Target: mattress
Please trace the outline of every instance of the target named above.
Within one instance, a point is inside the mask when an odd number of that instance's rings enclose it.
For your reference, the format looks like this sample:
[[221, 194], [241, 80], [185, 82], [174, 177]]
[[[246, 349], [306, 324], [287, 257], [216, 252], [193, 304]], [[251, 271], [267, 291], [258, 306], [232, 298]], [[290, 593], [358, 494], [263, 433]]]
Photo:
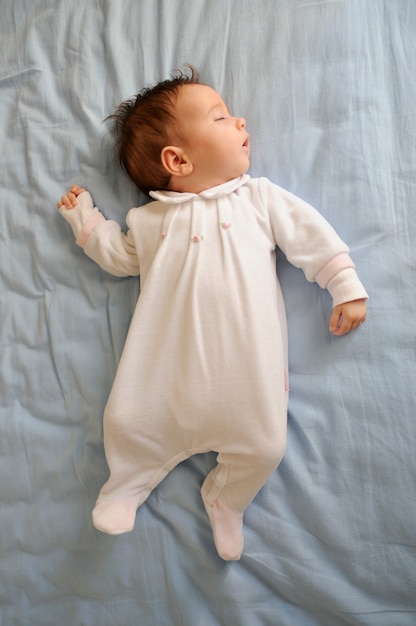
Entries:
[[[0, 196], [0, 341], [0, 625], [15, 626], [410, 626], [416, 624], [415, 363], [416, 107], [416, 3], [406, 0], [110, 0], [72, 2], [68, 0], [2, 0], [0, 30], [0, 117], [1, 139]], [[140, 289], [139, 278], [117, 279], [105, 273], [77, 248], [69, 228], [56, 209], [56, 201], [73, 182], [88, 187], [107, 217], [124, 224], [128, 209], [147, 202], [117, 165], [105, 118], [124, 100], [186, 63], [196, 65], [203, 81], [220, 92], [234, 114], [246, 117], [252, 148], [250, 176], [264, 176], [316, 206], [349, 245], [358, 272], [369, 293], [367, 323], [351, 334], [336, 338], [327, 331], [332, 304], [328, 293], [311, 283], [278, 252], [277, 270], [285, 298], [288, 318], [290, 385], [287, 452], [284, 459], [245, 513], [245, 553], [240, 561], [227, 563], [218, 557], [198, 489], [215, 461], [215, 453], [193, 456], [170, 473], [139, 510], [133, 532], [115, 537], [98, 532], [92, 525], [91, 510], [109, 471], [104, 456], [102, 416]]]

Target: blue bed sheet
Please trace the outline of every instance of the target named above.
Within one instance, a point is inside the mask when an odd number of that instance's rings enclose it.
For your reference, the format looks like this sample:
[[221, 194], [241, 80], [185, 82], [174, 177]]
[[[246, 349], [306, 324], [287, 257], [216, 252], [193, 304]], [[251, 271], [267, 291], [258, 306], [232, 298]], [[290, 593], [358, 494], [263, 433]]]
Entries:
[[[2, 0], [0, 27], [0, 321], [0, 625], [9, 626], [411, 626], [416, 625], [416, 386], [415, 382], [416, 91], [416, 3], [409, 0], [115, 0]], [[103, 450], [102, 415], [139, 290], [138, 279], [115, 279], [99, 269], [75, 244], [70, 229], [55, 209], [55, 202], [73, 182], [87, 186], [106, 215], [123, 223], [128, 209], [145, 201], [115, 163], [104, 118], [122, 101], [188, 61], [200, 69], [202, 80], [221, 92], [233, 113], [246, 117], [252, 143], [251, 176], [266, 176], [315, 205], [347, 242], [370, 296], [368, 322], [357, 331], [342, 338], [332, 338], [327, 329], [331, 306], [330, 296], [278, 255], [277, 268], [285, 294], [289, 326], [291, 390], [288, 421], [288, 447], [285, 459], [245, 513], [245, 553], [240, 562], [225, 563], [217, 556], [198, 490], [215, 457], [211, 454], [195, 456], [172, 471], [139, 512], [132, 533], [112, 538], [93, 529], [90, 510], [108, 473]]]

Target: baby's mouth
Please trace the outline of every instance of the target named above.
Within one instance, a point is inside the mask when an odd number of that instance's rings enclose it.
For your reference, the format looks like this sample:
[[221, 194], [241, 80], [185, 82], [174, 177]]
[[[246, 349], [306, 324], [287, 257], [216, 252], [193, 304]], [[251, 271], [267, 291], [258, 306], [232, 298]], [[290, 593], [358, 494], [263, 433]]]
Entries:
[[244, 147], [248, 148], [249, 146], [249, 136], [247, 136], [247, 137], [244, 143], [243, 142], [243, 147]]

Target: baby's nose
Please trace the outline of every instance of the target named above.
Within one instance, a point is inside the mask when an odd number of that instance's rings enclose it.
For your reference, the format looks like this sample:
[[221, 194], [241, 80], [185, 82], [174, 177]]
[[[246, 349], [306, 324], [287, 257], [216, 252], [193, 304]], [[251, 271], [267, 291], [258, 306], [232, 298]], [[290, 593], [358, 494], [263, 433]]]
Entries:
[[237, 127], [240, 129], [244, 129], [246, 126], [246, 120], [244, 118], [240, 117], [238, 118], [237, 119]]

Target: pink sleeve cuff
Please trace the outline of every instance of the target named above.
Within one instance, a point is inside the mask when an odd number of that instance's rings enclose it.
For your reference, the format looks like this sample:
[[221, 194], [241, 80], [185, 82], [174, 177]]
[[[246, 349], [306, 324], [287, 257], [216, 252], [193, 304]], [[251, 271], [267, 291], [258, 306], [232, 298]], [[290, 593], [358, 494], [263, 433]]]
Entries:
[[76, 243], [82, 248], [85, 248], [87, 242], [90, 235], [100, 223], [105, 221], [104, 217], [97, 209], [87, 221], [78, 235], [76, 239]]
[[326, 288], [331, 279], [338, 274], [341, 270], [349, 268], [355, 269], [355, 265], [351, 258], [347, 252], [344, 252], [337, 255], [329, 261], [322, 267], [319, 270], [315, 276], [314, 279], [318, 284], [321, 288]]

